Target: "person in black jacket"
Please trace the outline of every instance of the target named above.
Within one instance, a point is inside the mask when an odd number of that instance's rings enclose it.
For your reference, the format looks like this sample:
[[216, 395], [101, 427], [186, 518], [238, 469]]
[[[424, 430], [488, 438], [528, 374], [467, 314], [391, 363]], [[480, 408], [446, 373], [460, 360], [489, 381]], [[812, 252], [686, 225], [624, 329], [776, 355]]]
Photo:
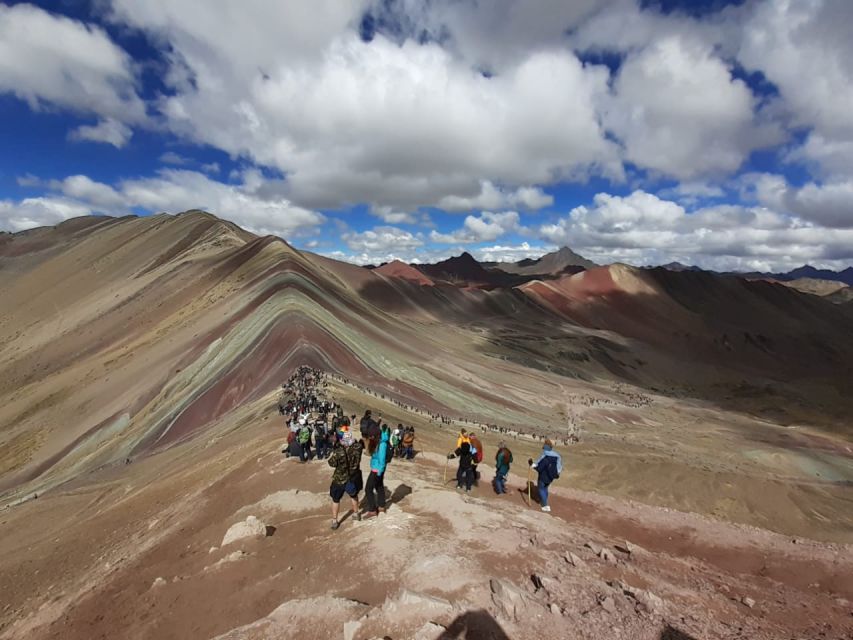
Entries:
[[455, 450], [454, 454], [449, 454], [449, 458], [457, 457], [459, 461], [457, 472], [457, 490], [461, 490], [464, 482], [466, 492], [470, 492], [474, 479], [475, 460], [469, 442], [464, 442]]

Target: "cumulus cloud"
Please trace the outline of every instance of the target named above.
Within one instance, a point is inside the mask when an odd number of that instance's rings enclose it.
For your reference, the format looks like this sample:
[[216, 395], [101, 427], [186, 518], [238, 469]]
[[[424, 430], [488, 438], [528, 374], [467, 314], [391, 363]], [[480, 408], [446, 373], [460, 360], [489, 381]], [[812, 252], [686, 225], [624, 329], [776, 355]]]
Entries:
[[566, 217], [539, 227], [538, 234], [545, 241], [580, 249], [588, 258], [601, 262], [623, 261], [639, 265], [668, 263], [673, 260], [721, 270], [786, 270], [810, 261], [832, 267], [840, 267], [843, 261], [853, 259], [853, 228], [831, 231], [797, 217], [761, 208], [727, 205], [705, 208], [689, 212], [680, 205], [641, 190], [626, 196], [598, 194], [590, 207], [577, 207]]
[[[517, 194], [518, 206], [540, 207], [549, 200], [536, 186], [592, 173], [622, 176], [617, 147], [606, 138], [594, 105], [597, 97], [607, 91], [607, 68], [583, 64], [564, 46], [523, 48], [499, 73], [487, 75], [452, 48], [431, 40], [404, 39], [399, 43], [379, 33], [368, 43], [356, 32], [364, 4], [329, 1], [303, 23], [293, 21], [304, 11], [299, 2], [260, 2], [236, 12], [225, 2], [208, 3], [203, 21], [187, 0], [140, 4], [123, 0], [115, 3], [115, 19], [145, 30], [170, 43], [175, 92], [158, 104], [171, 129], [179, 135], [279, 169], [287, 175], [287, 198], [309, 208], [335, 208], [368, 201], [401, 211], [434, 205], [447, 196], [473, 198], [485, 179], [512, 190], [530, 188]], [[534, 11], [524, 10], [528, 20], [554, 25]]]
[[430, 240], [437, 243], [446, 244], [466, 244], [493, 241], [508, 233], [519, 230], [519, 214], [514, 211], [496, 213], [485, 211], [479, 216], [470, 215], [466, 217], [462, 228], [447, 234], [433, 230], [430, 234]]
[[499, 188], [489, 181], [483, 181], [479, 186], [479, 191], [476, 195], [470, 196], [451, 195], [443, 197], [438, 203], [439, 207], [447, 211], [467, 211], [477, 209], [496, 209], [510, 207], [520, 208], [530, 210], [536, 210], [553, 204], [553, 196], [536, 187], [520, 187], [514, 190]]
[[351, 250], [359, 252], [400, 252], [422, 246], [423, 240], [409, 232], [402, 229], [390, 226], [383, 226], [359, 233], [351, 232], [343, 234], [342, 238]]
[[800, 187], [791, 186], [782, 175], [766, 174], [747, 174], [740, 179], [744, 188], [741, 196], [753, 199], [761, 204], [778, 211], [785, 212], [828, 228], [827, 233], [832, 233], [831, 228], [853, 228], [853, 179], [833, 181], [822, 183], [810, 182]]
[[756, 122], [754, 97], [744, 82], [733, 78], [727, 67], [705, 43], [688, 40], [681, 36], [671, 36], [630, 55], [621, 67], [615, 80], [613, 101], [607, 113], [606, 122], [625, 145], [626, 159], [638, 165], [684, 180], [692, 180], [704, 176], [724, 176], [737, 171], [753, 149], [781, 141], [780, 131], [770, 126], [762, 127]]
[[0, 229], [13, 232], [17, 232], [41, 226], [54, 225], [71, 218], [91, 214], [91, 209], [86, 204], [61, 197], [33, 197], [17, 202], [10, 200], [0, 200]]
[[101, 28], [53, 14], [29, 4], [17, 4], [13, 6], [0, 6], [0, 92], [9, 92], [26, 101], [35, 109], [50, 105], [68, 108], [83, 114], [97, 114], [105, 119], [97, 126], [84, 128], [77, 133], [81, 138], [105, 141], [120, 147], [129, 136], [113, 122], [133, 123], [144, 121], [146, 113], [144, 104], [136, 92], [131, 59], [121, 48], [115, 45]]
[[203, 209], [229, 220], [255, 233], [279, 235], [288, 238], [314, 233], [327, 219], [321, 214], [295, 205], [281, 198], [269, 199], [259, 196], [257, 192], [261, 184], [256, 174], [248, 174], [242, 184], [229, 184], [216, 181], [199, 172], [175, 169], [163, 169], [156, 176], [122, 180], [115, 186], [97, 182], [84, 175], [70, 176], [60, 181], [50, 181], [49, 186], [55, 194], [48, 197], [26, 199], [19, 202], [4, 200], [0, 221], [0, 228], [17, 231], [21, 229], [54, 224], [67, 218], [95, 213], [124, 214], [137, 207], [152, 212], [178, 213], [190, 209]]
[[95, 125], [81, 125], [69, 132], [68, 138], [73, 141], [81, 141], [100, 142], [109, 144], [117, 148], [123, 148], [128, 142], [132, 135], [132, 129], [128, 126], [112, 118], [107, 118], [100, 121]]
[[397, 211], [393, 208], [389, 206], [374, 206], [369, 209], [371, 214], [389, 224], [415, 224], [419, 221], [419, 217], [415, 213], [404, 211]]

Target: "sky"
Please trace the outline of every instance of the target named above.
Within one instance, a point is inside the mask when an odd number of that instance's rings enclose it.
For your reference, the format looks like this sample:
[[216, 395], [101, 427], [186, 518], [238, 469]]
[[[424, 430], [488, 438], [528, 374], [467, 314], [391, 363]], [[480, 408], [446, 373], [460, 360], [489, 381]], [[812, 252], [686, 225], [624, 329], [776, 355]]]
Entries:
[[47, 3], [0, 3], [0, 230], [16, 232], [90, 214], [123, 215], [204, 209], [256, 233], [279, 235], [296, 247], [362, 264], [391, 261], [430, 262], [468, 251], [480, 260], [520, 260], [566, 246], [599, 263], [662, 264], [674, 261], [720, 270], [783, 271], [805, 264], [840, 270], [853, 262], [853, 2], [846, 0], [537, 0], [241, 0], [55, 0]]

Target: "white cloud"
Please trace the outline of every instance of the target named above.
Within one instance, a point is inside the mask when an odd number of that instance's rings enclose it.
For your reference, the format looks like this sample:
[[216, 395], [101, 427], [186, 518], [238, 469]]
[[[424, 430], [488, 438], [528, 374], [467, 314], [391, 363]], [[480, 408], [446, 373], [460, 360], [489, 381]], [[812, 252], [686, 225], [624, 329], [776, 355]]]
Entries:
[[367, 253], [400, 252], [423, 246], [423, 240], [409, 232], [402, 229], [390, 226], [383, 226], [359, 233], [352, 232], [344, 233], [342, 238], [349, 248], [354, 251]]
[[216, 162], [212, 162], [210, 163], [202, 164], [200, 168], [204, 172], [210, 174], [218, 174], [221, 170], [220, 165]]
[[530, 258], [539, 258], [545, 254], [556, 250], [557, 246], [547, 245], [544, 246], [540, 245], [536, 246], [530, 245], [527, 241], [517, 245], [495, 245], [472, 250], [472, 255], [480, 261], [487, 262], [517, 262], [523, 259]]
[[48, 186], [60, 195], [26, 199], [20, 202], [3, 201], [0, 213], [0, 228], [15, 230], [48, 224], [72, 217], [90, 214], [94, 212], [123, 213], [133, 208], [140, 208], [152, 212], [178, 213], [190, 209], [203, 209], [229, 220], [254, 233], [278, 235], [289, 238], [313, 233], [327, 220], [321, 213], [297, 206], [282, 198], [268, 199], [257, 194], [262, 183], [255, 173], [247, 172], [243, 184], [228, 184], [216, 181], [199, 172], [175, 169], [163, 169], [156, 176], [122, 180], [115, 187], [95, 181], [83, 175], [71, 176], [61, 181], [51, 181]]
[[75, 175], [68, 177], [61, 181], [52, 181], [51, 186], [54, 190], [61, 191], [65, 196], [88, 204], [92, 210], [104, 213], [124, 213], [128, 207], [127, 199], [112, 187], [103, 183], [97, 182], [84, 175]]
[[52, 226], [70, 218], [91, 214], [91, 209], [84, 204], [68, 199], [60, 197], [35, 197], [25, 199], [19, 202], [8, 200], [0, 200], [0, 229], [15, 232], [42, 226]]
[[467, 211], [475, 209], [495, 209], [513, 207], [531, 210], [536, 210], [553, 204], [553, 196], [545, 193], [541, 188], [533, 187], [520, 187], [514, 190], [510, 190], [499, 188], [489, 181], [482, 181], [479, 186], [479, 193], [470, 197], [466, 196], [453, 195], [445, 196], [438, 202], [438, 206], [447, 211]]
[[[107, 122], [111, 120], [137, 124], [145, 119], [145, 107], [135, 90], [135, 81], [130, 57], [120, 48], [114, 44], [102, 29], [49, 13], [30, 4], [19, 4], [12, 6], [0, 6], [0, 92], [9, 92], [26, 101], [35, 109], [47, 104], [71, 109], [84, 114], [97, 114]], [[81, 136], [103, 136], [95, 139], [104, 140], [105, 131], [112, 125], [98, 125], [80, 132]], [[121, 140], [113, 126], [113, 134], [108, 141]]]
[[705, 44], [677, 36], [672, 36], [630, 55], [621, 67], [615, 81], [613, 101], [607, 112], [605, 122], [625, 144], [626, 159], [640, 166], [688, 181], [707, 176], [723, 176], [737, 171], [752, 150], [782, 140], [776, 129], [759, 125], [754, 114], [756, 103], [752, 93], [743, 81], [732, 78], [729, 69]]
[[740, 179], [744, 187], [741, 197], [753, 199], [763, 205], [778, 211], [794, 215], [802, 219], [830, 228], [853, 228], [853, 178], [822, 183], [810, 182], [798, 188], [791, 186], [783, 176], [775, 174], [747, 174]]
[[367, 44], [358, 37], [357, 26], [363, 5], [346, 2], [325, 2], [300, 24], [292, 17], [305, 11], [300, 2], [255, 2], [237, 12], [226, 2], [207, 3], [204, 18], [188, 0], [159, 1], [140, 5], [129, 0], [117, 0], [114, 18], [149, 31], [170, 44], [177, 92], [159, 102], [170, 128], [177, 134], [278, 169], [286, 174], [287, 198], [310, 208], [334, 208], [357, 203], [374, 203], [399, 212], [434, 205], [446, 196], [474, 197], [485, 180], [519, 193], [513, 206], [534, 208], [550, 202], [540, 187], [568, 176], [583, 177], [592, 173], [622, 176], [617, 147], [605, 138], [593, 103], [607, 91], [607, 68], [581, 64], [569, 50], [559, 46], [560, 30], [537, 11], [505, 9], [530, 23], [529, 38], [544, 24], [556, 34], [553, 46], [524, 48], [494, 77], [486, 77], [456, 50], [434, 42], [392, 41], [380, 34]]
[[550, 243], [571, 246], [597, 262], [623, 261], [639, 265], [668, 263], [673, 260], [721, 270], [787, 270], [809, 262], [836, 268], [844, 261], [853, 260], [853, 229], [828, 229], [799, 218], [761, 208], [750, 208], [737, 205], [718, 206], [689, 212], [678, 204], [642, 191], [637, 191], [627, 196], [597, 194], [592, 207], [577, 207], [566, 217], [539, 227], [539, 237]]
[[795, 126], [811, 128], [808, 138], [795, 157], [817, 166], [828, 177], [853, 177], [853, 85], [853, 39], [850, 35], [850, 25], [853, 20], [853, 3], [842, 0], [774, 0], [750, 4], [750, 18], [745, 22], [738, 58], [748, 69], [761, 71], [779, 90], [782, 104]]
[[508, 233], [519, 230], [519, 214], [514, 211], [495, 213], [484, 211], [479, 217], [470, 215], [466, 217], [462, 228], [448, 234], [444, 234], [434, 230], [430, 234], [430, 240], [436, 243], [447, 244], [466, 244], [493, 241]]
[[419, 220], [418, 216], [412, 212], [398, 211], [389, 206], [373, 206], [369, 209], [371, 214], [389, 224], [416, 224]]
[[132, 129], [126, 125], [112, 118], [106, 118], [93, 125], [81, 125], [69, 132], [68, 139], [75, 141], [82, 141], [101, 142], [109, 144], [117, 148], [121, 148], [125, 146], [132, 136]]
[[167, 151], [159, 156], [159, 162], [166, 164], [170, 164], [180, 166], [186, 165], [191, 163], [191, 160], [175, 152], [171, 151]]

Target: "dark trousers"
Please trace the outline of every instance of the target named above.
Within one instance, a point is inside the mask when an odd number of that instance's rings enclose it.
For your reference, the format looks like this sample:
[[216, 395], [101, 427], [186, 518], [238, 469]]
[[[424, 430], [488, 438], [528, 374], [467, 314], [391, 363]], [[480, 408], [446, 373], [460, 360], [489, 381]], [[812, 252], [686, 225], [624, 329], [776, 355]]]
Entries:
[[457, 487], [462, 487], [464, 483], [466, 489], [470, 490], [473, 484], [474, 480], [474, 469], [472, 468], [463, 469], [462, 467], [459, 467], [457, 471]]
[[365, 494], [367, 505], [367, 510], [371, 512], [377, 511], [377, 506], [384, 509], [386, 506], [386, 502], [384, 482], [384, 474], [378, 474], [371, 471], [368, 478], [365, 489]]

